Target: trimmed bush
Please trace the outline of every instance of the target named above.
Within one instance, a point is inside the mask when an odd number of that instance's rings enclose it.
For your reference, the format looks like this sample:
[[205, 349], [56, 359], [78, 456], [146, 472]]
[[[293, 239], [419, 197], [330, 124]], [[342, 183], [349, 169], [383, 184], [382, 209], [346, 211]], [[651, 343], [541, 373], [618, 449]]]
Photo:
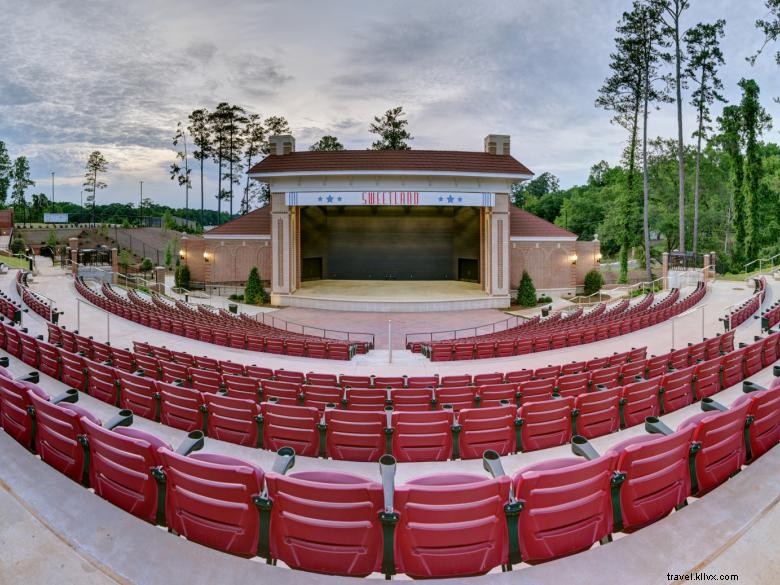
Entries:
[[20, 236], [16, 236], [11, 242], [9, 247], [10, 251], [14, 254], [19, 254], [23, 253], [26, 249], [26, 245], [24, 241]]
[[600, 271], [593, 269], [586, 274], [584, 281], [584, 295], [591, 295], [601, 290], [604, 284], [604, 278]]
[[247, 304], [258, 304], [262, 302], [262, 292], [261, 294], [262, 287], [257, 267], [252, 267], [248, 276], [245, 287], [244, 299]]
[[191, 277], [189, 268], [187, 264], [179, 264], [176, 269], [174, 274], [175, 286], [179, 288], [190, 289]]
[[537, 304], [536, 290], [533, 284], [533, 282], [529, 274], [524, 269], [517, 293], [517, 303], [524, 307], [533, 307]]

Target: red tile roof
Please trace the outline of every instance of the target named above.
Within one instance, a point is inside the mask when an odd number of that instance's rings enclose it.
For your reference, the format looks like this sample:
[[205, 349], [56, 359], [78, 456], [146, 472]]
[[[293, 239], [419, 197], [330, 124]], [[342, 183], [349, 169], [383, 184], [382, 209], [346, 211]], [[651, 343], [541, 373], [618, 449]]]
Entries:
[[270, 205], [266, 205], [208, 231], [204, 235], [208, 237], [225, 235], [236, 236], [246, 236], [271, 235], [271, 226]]
[[264, 176], [280, 173], [294, 173], [366, 171], [389, 171], [486, 173], [500, 175], [534, 175], [529, 169], [510, 155], [494, 155], [482, 152], [418, 150], [406, 150], [385, 151], [371, 150], [315, 151], [294, 152], [286, 155], [270, 155], [252, 167], [249, 174]]
[[577, 235], [539, 217], [510, 204], [510, 236], [540, 237], [551, 238], [555, 237], [560, 238], [576, 238]]

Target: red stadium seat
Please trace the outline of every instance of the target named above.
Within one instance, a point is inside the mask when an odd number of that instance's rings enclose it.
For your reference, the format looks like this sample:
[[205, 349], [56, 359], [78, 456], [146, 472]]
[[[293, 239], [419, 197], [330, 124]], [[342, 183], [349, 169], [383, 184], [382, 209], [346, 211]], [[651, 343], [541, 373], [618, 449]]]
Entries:
[[266, 477], [269, 499], [272, 503], [270, 525], [270, 557], [283, 561], [290, 568], [335, 575], [366, 576], [381, 569], [382, 561], [382, 526], [379, 519], [383, 501], [382, 485], [362, 477], [341, 472], [307, 471], [286, 476], [271, 472]]
[[477, 388], [470, 386], [464, 386], [460, 387], [454, 387], [440, 388], [434, 391], [437, 403], [440, 408], [450, 404], [455, 412], [465, 408], [471, 408], [477, 406], [476, 398], [477, 394]]
[[607, 453], [617, 455], [617, 469], [626, 476], [619, 490], [622, 529], [629, 532], [661, 519], [683, 504], [690, 493], [689, 454], [691, 447], [692, 428], [666, 436], [644, 435], [630, 438], [611, 447]]
[[672, 412], [690, 404], [693, 402], [693, 379], [696, 366], [691, 366], [682, 370], [665, 374], [661, 379], [661, 413], [667, 413]]
[[510, 383], [491, 383], [493, 384], [480, 385], [477, 390], [480, 406], [484, 407], [499, 406], [505, 401], [509, 404], [517, 406], [519, 401], [518, 394], [518, 384]]
[[338, 386], [338, 377], [334, 374], [327, 374], [310, 372], [306, 374], [306, 383], [311, 385], [326, 386]]
[[655, 378], [650, 380], [644, 380], [623, 386], [621, 392], [621, 402], [622, 426], [629, 427], [643, 423], [646, 417], [651, 416], [658, 416], [660, 413], [659, 392], [661, 385], [661, 379]]
[[119, 395], [119, 379], [114, 368], [91, 361], [86, 361], [86, 365], [88, 374], [88, 394], [101, 401], [114, 405], [118, 405]]
[[559, 377], [561, 368], [560, 364], [555, 366], [549, 366], [536, 369], [534, 373], [534, 378], [539, 380], [543, 379], [554, 378]]
[[440, 387], [444, 388], [447, 387], [458, 387], [463, 386], [472, 385], [473, 381], [472, 376], [467, 374], [461, 374], [459, 375], [454, 375], [442, 376], [440, 379]]
[[514, 495], [525, 503], [519, 517], [519, 539], [520, 555], [523, 561], [532, 564], [553, 559], [586, 550], [595, 543], [608, 536], [612, 530], [611, 481], [615, 465], [615, 455], [606, 455], [591, 461], [583, 461], [577, 458], [552, 459], [523, 469], [513, 477]]
[[535, 401], [548, 400], [552, 397], [556, 382], [556, 378], [548, 378], [539, 380], [532, 380], [518, 384], [518, 390], [520, 403], [524, 404]]
[[743, 373], [743, 378], [746, 378], [755, 374], [763, 368], [762, 360], [763, 348], [763, 343], [753, 343], [745, 348], [744, 352]]
[[343, 374], [339, 376], [339, 384], [343, 387], [358, 387], [367, 388], [371, 387], [373, 381], [371, 376], [366, 376], [344, 375]]
[[165, 425], [180, 429], [188, 432], [198, 430], [203, 430], [203, 406], [205, 402], [201, 393], [194, 389], [158, 382], [157, 386], [160, 398], [160, 422]]
[[[261, 378], [257, 371], [253, 370], [254, 366], [247, 366], [226, 360], [219, 360], [219, 370], [222, 374], [245, 375]], [[267, 369], [263, 368], [259, 368], [260, 371], [266, 371]]]
[[261, 405], [263, 433], [263, 447], [275, 451], [286, 446], [292, 447], [298, 455], [316, 457], [319, 452], [319, 432], [317, 427], [321, 416], [316, 408], [297, 406], [290, 406], [265, 402]]
[[390, 398], [392, 402], [393, 409], [396, 411], [419, 411], [432, 410], [434, 403], [434, 390], [431, 388], [393, 388], [390, 392]]
[[621, 366], [617, 365], [618, 366], [611, 366], [591, 371], [591, 387], [594, 388], [601, 386], [608, 388], [612, 388], [618, 386]]
[[584, 372], [582, 373], [572, 374], [558, 377], [556, 383], [555, 392], [561, 397], [571, 396], [575, 397], [588, 391], [590, 382], [590, 372]]
[[384, 412], [368, 412], [337, 410], [325, 410], [324, 417], [326, 428], [326, 455], [334, 459], [356, 461], [377, 461], [386, 452], [387, 442], [385, 436], [385, 432], [387, 417]]
[[518, 410], [518, 418], [521, 422], [521, 434], [519, 449], [523, 451], [531, 451], [564, 444], [571, 440], [572, 432], [571, 414], [574, 404], [574, 398], [569, 398], [554, 399], [523, 404]]
[[263, 400], [267, 400], [272, 397], [276, 398], [279, 403], [293, 406], [300, 405], [302, 401], [301, 392], [301, 384], [297, 382], [291, 382], [271, 380], [262, 380], [260, 384], [262, 389]]
[[388, 396], [388, 391], [384, 389], [374, 388], [353, 388], [347, 387], [345, 391], [345, 398], [344, 407], [350, 410], [377, 411], [382, 411], [387, 404]]
[[744, 368], [743, 364], [745, 357], [745, 349], [743, 348], [732, 352], [722, 357], [720, 361], [721, 369], [721, 383], [720, 388], [725, 389], [740, 382], [744, 377]]
[[87, 387], [86, 366], [84, 358], [76, 354], [69, 353], [60, 347], [59, 353], [60, 361], [62, 367], [61, 374], [61, 381], [69, 386], [81, 391], [86, 391]]
[[516, 447], [516, 439], [514, 429], [514, 423], [517, 410], [513, 405], [484, 408], [468, 409], [461, 410], [458, 416], [457, 424], [460, 428], [459, 437], [459, 454], [462, 459], [472, 459], [481, 458], [486, 450], [494, 450], [500, 455], [507, 455], [514, 452]]
[[706, 362], [704, 362], [696, 366], [694, 372], [694, 394], [696, 400], [700, 400], [705, 397], [708, 397], [720, 391], [721, 387], [720, 372], [720, 360], [716, 359]]
[[401, 388], [405, 386], [406, 380], [404, 376], [381, 376], [379, 377], [374, 377], [373, 382], [374, 387], [379, 388], [391, 388], [389, 387]]
[[449, 473], [421, 477], [398, 487], [395, 492], [396, 507], [400, 512], [400, 519], [396, 530], [395, 557], [398, 570], [413, 578], [454, 577], [484, 574], [493, 568], [507, 563], [508, 551], [508, 535], [503, 517], [509, 494], [509, 478], [488, 479], [480, 475], [461, 473]]
[[754, 460], [762, 455], [780, 441], [780, 384], [770, 389], [750, 393], [739, 397], [731, 406], [731, 408], [739, 407], [746, 403], [749, 404], [747, 415], [753, 418], [748, 428], [747, 440], [747, 459]]
[[439, 384], [439, 379], [438, 375], [434, 375], [430, 376], [415, 376], [407, 378], [407, 388], [425, 388], [429, 387], [436, 388]]
[[149, 470], [162, 465], [162, 459], [158, 453], [159, 449], [172, 449], [169, 445], [154, 435], [132, 428], [118, 427], [113, 430], [106, 429], [85, 417], [81, 422], [86, 435], [90, 456], [90, 484], [97, 495], [128, 512], [153, 524], [157, 518], [158, 506], [158, 487]]
[[453, 450], [452, 431], [454, 420], [454, 412], [446, 411], [414, 412], [393, 412], [392, 417], [392, 448], [393, 454], [399, 462], [422, 461], [443, 461], [451, 458]]
[[282, 369], [279, 369], [274, 372], [274, 378], [276, 381], [283, 382], [298, 384], [303, 384], [306, 380], [306, 375], [302, 372], [294, 371]]
[[179, 381], [186, 386], [190, 385], [189, 367], [170, 361], [160, 361], [160, 366], [162, 374], [161, 377], [162, 381], [168, 383], [173, 383]]
[[304, 385], [300, 387], [304, 397], [303, 405], [316, 408], [321, 412], [325, 410], [326, 406], [330, 404], [337, 406], [341, 404], [344, 393], [342, 389], [337, 386]]
[[507, 382], [518, 383], [533, 380], [534, 371], [532, 370], [523, 369], [523, 370], [512, 371], [505, 373], [505, 381]]
[[263, 493], [264, 475], [262, 470], [247, 462], [222, 455], [198, 453], [185, 457], [161, 448], [158, 453], [162, 457], [166, 483], [166, 518], [169, 529], [194, 542], [230, 553], [250, 557], [257, 553], [259, 536], [259, 517], [253, 499]]
[[587, 438], [592, 438], [608, 434], [617, 431], [620, 427], [619, 403], [621, 388], [617, 387], [610, 389], [578, 395], [575, 400], [573, 415], [575, 419], [576, 433]]
[[[260, 393], [261, 389], [260, 382], [257, 378], [246, 376], [241, 376], [225, 374], [222, 378], [229, 397], [249, 399], [259, 402]], [[195, 382], [193, 376], [193, 387], [195, 387]]]
[[207, 411], [206, 420], [207, 436], [241, 445], [254, 447], [259, 445], [258, 420], [260, 413], [260, 405], [255, 401], [225, 396], [218, 394], [204, 393], [203, 397]]
[[157, 384], [154, 379], [118, 371], [118, 375], [120, 384], [120, 395], [119, 406], [124, 409], [130, 409], [135, 415], [152, 420], [159, 420], [157, 415], [159, 398], [158, 395]]
[[746, 402], [723, 412], [703, 412], [692, 416], [682, 422], [678, 427], [678, 431], [693, 429], [692, 440], [700, 444], [700, 449], [695, 458], [695, 481], [692, 486], [692, 494], [702, 495], [713, 489], [738, 472], [746, 460], [744, 436], [744, 429], [750, 404]]
[[48, 395], [34, 384], [13, 380], [0, 374], [0, 424], [4, 431], [27, 449], [34, 449], [34, 436], [33, 419], [29, 416], [28, 411], [32, 405], [30, 394], [35, 393], [43, 399], [48, 399]]
[[476, 386], [480, 386], [492, 384], [500, 384], [504, 382], [504, 374], [495, 372], [496, 373], [487, 373], [474, 375], [472, 383]]

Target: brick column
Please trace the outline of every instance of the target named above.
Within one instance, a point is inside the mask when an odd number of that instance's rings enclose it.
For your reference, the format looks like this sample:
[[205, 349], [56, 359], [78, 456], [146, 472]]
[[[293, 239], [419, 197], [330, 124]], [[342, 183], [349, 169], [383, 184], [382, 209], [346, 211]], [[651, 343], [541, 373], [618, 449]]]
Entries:
[[118, 284], [119, 263], [118, 265], [119, 257], [119, 252], [117, 248], [111, 248], [112, 266], [112, 284]]
[[711, 257], [710, 254], [703, 254], [703, 264], [702, 277], [704, 285], [708, 283], [710, 275], [710, 270], [709, 266], [711, 261]]
[[70, 251], [71, 269], [73, 275], [77, 277], [78, 269], [78, 238], [68, 238], [68, 246]]
[[156, 284], [156, 290], [158, 293], [165, 294], [165, 279], [166, 271], [165, 267], [157, 266], [154, 271]]
[[669, 266], [669, 255], [667, 251], [662, 254], [662, 284], [664, 290], [669, 288], [668, 276]]

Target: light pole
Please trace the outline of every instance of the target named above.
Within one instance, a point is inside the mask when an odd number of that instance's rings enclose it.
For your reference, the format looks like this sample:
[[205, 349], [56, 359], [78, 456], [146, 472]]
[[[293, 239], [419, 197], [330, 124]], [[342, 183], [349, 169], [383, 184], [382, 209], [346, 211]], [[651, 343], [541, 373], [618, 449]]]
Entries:
[[142, 227], [142, 220], [143, 198], [143, 181], [140, 181], [140, 191], [139, 212], [139, 227]]
[[53, 170], [51, 173], [51, 200], [52, 206], [54, 203], [54, 177], [55, 173]]

